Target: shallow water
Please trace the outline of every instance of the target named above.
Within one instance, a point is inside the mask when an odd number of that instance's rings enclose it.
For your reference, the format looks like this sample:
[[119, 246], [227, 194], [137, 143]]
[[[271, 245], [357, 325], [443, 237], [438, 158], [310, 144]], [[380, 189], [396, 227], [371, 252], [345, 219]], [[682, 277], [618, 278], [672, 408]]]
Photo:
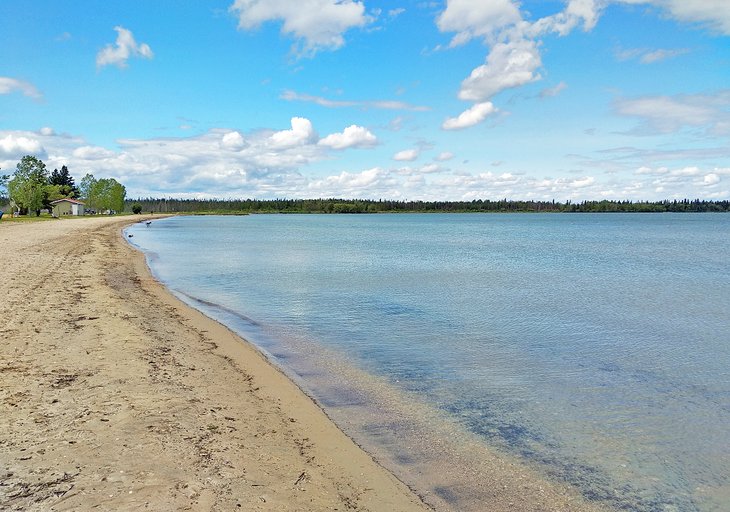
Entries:
[[[730, 303], [730, 216], [706, 214], [496, 214], [404, 214], [357, 216], [317, 216], [177, 217], [129, 227], [134, 243], [146, 251], [154, 275], [191, 304], [232, 327], [275, 359], [352, 434], [375, 445], [402, 467], [428, 466], [429, 450], [403, 449], [403, 432], [435, 439], [447, 435], [455, 445], [479, 441], [536, 464], [542, 472], [576, 486], [585, 496], [616, 507], [650, 511], [717, 511], [730, 509]], [[468, 489], [432, 483], [433, 489], [457, 508], [469, 507]], [[389, 414], [379, 414], [387, 399]]]

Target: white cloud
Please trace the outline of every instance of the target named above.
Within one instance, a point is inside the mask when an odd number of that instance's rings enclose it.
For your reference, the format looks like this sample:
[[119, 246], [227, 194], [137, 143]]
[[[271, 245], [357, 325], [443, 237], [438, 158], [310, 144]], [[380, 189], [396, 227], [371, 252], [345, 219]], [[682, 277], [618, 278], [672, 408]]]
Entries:
[[636, 48], [632, 49], [627, 49], [616, 51], [616, 58], [620, 61], [635, 59], [638, 59], [641, 64], [651, 64], [670, 59], [686, 54], [690, 52], [689, 48], [667, 49], [657, 49]]
[[538, 20], [533, 24], [525, 29], [528, 34], [535, 36], [550, 32], [555, 32], [561, 36], [565, 36], [582, 23], [584, 31], [589, 31], [594, 28], [598, 20], [600, 14], [601, 6], [605, 4], [605, 0], [568, 0], [565, 10], [553, 15], [542, 18]]
[[[699, 24], [725, 34], [730, 34], [730, 3], [726, 0], [566, 0], [564, 9], [554, 14], [542, 17], [533, 22], [526, 20], [517, 0], [447, 0], [446, 7], [435, 20], [440, 31], [455, 33], [448, 47], [454, 48], [480, 37], [490, 48], [485, 63], [473, 69], [469, 77], [463, 80], [459, 93], [459, 99], [475, 102], [485, 102], [504, 90], [518, 87], [542, 79], [539, 70], [542, 66], [539, 38], [552, 32], [564, 37], [581, 25], [584, 31], [590, 31], [595, 27], [603, 10], [613, 4], [633, 4], [652, 5], [679, 21]], [[681, 49], [629, 50], [619, 57], [624, 59], [635, 58], [647, 65], [688, 53], [688, 49]], [[715, 130], [719, 132], [730, 132], [730, 121], [716, 124]], [[559, 93], [565, 85], [559, 85], [555, 88], [543, 90], [542, 96]]]
[[15, 92], [19, 92], [25, 96], [37, 100], [42, 99], [42, 95], [38, 89], [32, 84], [22, 80], [6, 77], [0, 77], [0, 95], [5, 94], [11, 94]]
[[287, 0], [235, 0], [229, 9], [238, 16], [240, 29], [251, 30], [268, 21], [283, 21], [281, 32], [303, 41], [303, 51], [311, 54], [322, 49], [337, 49], [344, 45], [344, 34], [347, 30], [366, 25], [370, 20], [366, 14], [364, 3], [350, 0], [301, 0], [294, 2]]
[[541, 58], [535, 41], [524, 39], [494, 45], [488, 56], [485, 64], [474, 69], [469, 76], [462, 82], [459, 99], [479, 102], [487, 100], [503, 90], [521, 86], [541, 78], [537, 70], [541, 65]]
[[334, 133], [327, 136], [319, 141], [319, 145], [329, 147], [333, 149], [340, 150], [352, 147], [357, 147], [362, 148], [367, 147], [371, 147], [377, 144], [377, 137], [364, 127], [352, 125], [344, 129], [342, 133]]
[[131, 31], [120, 26], [113, 27], [118, 35], [114, 45], [110, 44], [98, 52], [96, 59], [97, 68], [101, 68], [108, 65], [115, 65], [120, 68], [127, 68], [127, 62], [129, 58], [134, 57], [152, 59], [154, 55], [149, 45], [145, 43], [139, 44], [136, 42]]
[[0, 138], [0, 153], [3, 157], [15, 159], [27, 155], [41, 155], [45, 154], [45, 150], [41, 144], [37, 139], [27, 136], [10, 133], [4, 137]]
[[399, 16], [406, 11], [404, 8], [395, 8], [388, 11], [388, 17], [391, 18], [395, 18]]
[[670, 14], [672, 17], [681, 22], [694, 23], [699, 24], [726, 35], [730, 35], [730, 6], [726, 0], [613, 0], [617, 3], [636, 4], [650, 4], [661, 8]]
[[224, 148], [229, 149], [234, 151], [242, 149], [245, 145], [245, 141], [242, 135], [237, 131], [232, 131], [223, 135], [221, 142], [221, 144]]
[[[338, 175], [330, 176], [323, 181], [334, 190], [347, 190], [360, 189], [371, 186], [379, 180], [387, 175], [387, 172], [380, 168], [373, 168], [357, 173], [342, 172]], [[316, 181], [309, 188], [317, 188], [324, 182]]]
[[442, 152], [438, 155], [435, 158], [436, 161], [441, 161], [439, 162], [447, 161], [453, 159], [455, 155], [451, 152], [446, 151], [448, 152]]
[[666, 167], [662, 167], [655, 169], [646, 166], [642, 166], [635, 171], [635, 174], [640, 175], [660, 175], [668, 173], [668, 169]]
[[433, 163], [429, 164], [427, 164], [421, 167], [418, 171], [419, 172], [423, 174], [430, 174], [435, 173], [442, 172], [444, 169], [438, 165]]
[[682, 49], [676, 49], [672, 50], [664, 49], [659, 49], [648, 52], [641, 56], [640, 62], [645, 64], [649, 64], [673, 58], [682, 55], [689, 53], [689, 49], [684, 48]]
[[72, 155], [74, 158], [91, 161], [97, 160], [101, 160], [115, 157], [115, 153], [105, 148], [97, 146], [82, 146], [73, 150]]
[[484, 38], [488, 40], [493, 40], [497, 33], [508, 27], [516, 24], [522, 21], [522, 17], [516, 4], [510, 0], [492, 0], [487, 2], [478, 0], [448, 0], [446, 9], [437, 17], [437, 25], [441, 32], [457, 32], [450, 43], [451, 47], [459, 46], [474, 38]]
[[562, 81], [553, 87], [547, 88], [542, 90], [539, 95], [542, 98], [554, 97], [558, 95], [567, 88], [567, 84]]
[[720, 183], [721, 179], [718, 174], [714, 173], [709, 173], [704, 176], [702, 184], [706, 186], [712, 186], [717, 184]]
[[593, 176], [588, 176], [573, 180], [569, 182], [569, 186], [573, 188], [584, 188], [594, 184], [596, 180]]
[[709, 133], [717, 135], [725, 135], [730, 134], [730, 88], [711, 94], [679, 95], [673, 96], [648, 96], [631, 99], [619, 99], [614, 102], [614, 110], [621, 115], [639, 118], [642, 122], [644, 131], [649, 132], [669, 133], [678, 131], [686, 127], [698, 127], [703, 128]]
[[483, 121], [490, 115], [498, 111], [491, 102], [485, 102], [483, 103], [477, 103], [470, 108], [463, 112], [456, 118], [447, 118], [442, 125], [443, 130], [454, 130], [461, 129], [473, 126]]
[[353, 107], [358, 106], [358, 102], [353, 101], [333, 100], [322, 97], [299, 93], [291, 90], [286, 90], [281, 94], [280, 98], [289, 101], [301, 101], [314, 103], [320, 106], [331, 108]]
[[275, 132], [271, 137], [272, 144], [276, 147], [282, 148], [293, 147], [302, 145], [315, 143], [318, 137], [312, 125], [311, 121], [305, 118], [297, 117], [291, 118], [291, 129]]
[[[247, 132], [226, 128], [188, 137], [157, 137], [149, 139], [117, 140], [114, 149], [91, 145], [82, 138], [52, 132], [0, 131], [0, 167], [11, 170], [24, 154], [37, 154], [51, 169], [66, 165], [77, 180], [88, 171], [99, 177], [114, 177], [126, 185], [130, 197], [210, 197], [229, 198], [246, 197], [265, 198], [288, 197], [347, 197], [427, 200], [516, 199], [573, 200], [594, 199], [649, 200], [681, 198], [727, 198], [726, 176], [730, 176], [730, 169], [711, 162], [706, 166], [682, 163], [666, 166], [653, 162], [657, 157], [634, 157], [647, 163], [613, 174], [599, 173], [549, 177], [538, 174], [524, 174], [505, 161], [496, 173], [486, 160], [482, 169], [469, 170], [474, 164], [454, 164], [446, 168], [431, 160], [422, 165], [412, 165], [408, 161], [392, 162], [393, 167], [371, 167], [333, 172], [327, 171], [335, 149], [316, 142], [314, 138], [306, 140], [295, 138], [294, 133], [315, 134], [311, 123], [294, 121], [290, 131], [259, 130]], [[271, 136], [289, 131], [298, 144], [276, 145]], [[223, 143], [224, 138], [233, 146], [240, 149], [228, 150]], [[618, 148], [626, 155], [636, 150], [630, 148]]]
[[400, 161], [412, 161], [416, 160], [419, 156], [419, 151], [416, 149], [408, 149], [400, 151], [393, 155], [393, 160]]
[[328, 108], [335, 108], [356, 107], [365, 109], [374, 108], [372, 109], [395, 110], [418, 111], [429, 111], [430, 107], [409, 104], [405, 102], [390, 100], [354, 101], [350, 100], [334, 100], [322, 97], [299, 93], [291, 90], [287, 90], [282, 93], [280, 97], [288, 101], [297, 101], [310, 102]]
[[42, 127], [39, 131], [40, 134], [44, 136], [50, 136], [55, 134], [55, 131], [50, 127]]
[[569, 0], [564, 11], [539, 21], [535, 24], [546, 30], [554, 31], [564, 36], [579, 24], [583, 23], [584, 30], [589, 31], [596, 25], [602, 10], [611, 4], [651, 5], [660, 9], [671, 17], [680, 22], [696, 24], [730, 36], [730, 4], [725, 0]]

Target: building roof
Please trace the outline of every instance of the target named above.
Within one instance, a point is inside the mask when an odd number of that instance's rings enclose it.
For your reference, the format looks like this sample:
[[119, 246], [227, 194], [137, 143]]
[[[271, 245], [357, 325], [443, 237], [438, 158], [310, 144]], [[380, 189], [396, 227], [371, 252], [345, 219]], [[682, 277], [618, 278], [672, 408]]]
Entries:
[[74, 204], [81, 205], [85, 205], [85, 203], [84, 202], [69, 198], [64, 198], [62, 199], [56, 200], [51, 202], [50, 204], [53, 205], [63, 202], [68, 202]]

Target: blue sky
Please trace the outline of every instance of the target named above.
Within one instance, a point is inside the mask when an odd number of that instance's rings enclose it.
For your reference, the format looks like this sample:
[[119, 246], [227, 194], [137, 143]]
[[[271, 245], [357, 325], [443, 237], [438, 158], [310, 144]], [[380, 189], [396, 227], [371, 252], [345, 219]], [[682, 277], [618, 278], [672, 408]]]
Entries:
[[0, 169], [11, 174], [22, 155], [35, 153], [52, 169], [66, 164], [78, 181], [86, 173], [121, 180], [131, 196], [254, 198], [334, 197], [417, 200], [526, 199], [730, 199], [730, 0], [456, 0], [442, 1], [256, 0], [132, 2], [4, 0], [0, 4]]

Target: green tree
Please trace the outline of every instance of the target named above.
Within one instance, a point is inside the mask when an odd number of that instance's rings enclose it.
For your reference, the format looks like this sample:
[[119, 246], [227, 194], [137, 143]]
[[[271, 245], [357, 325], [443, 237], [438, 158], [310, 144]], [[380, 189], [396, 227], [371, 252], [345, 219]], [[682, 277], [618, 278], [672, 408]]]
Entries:
[[6, 197], [7, 191], [7, 186], [10, 176], [8, 175], [4, 175], [0, 174], [0, 197]]
[[55, 185], [61, 187], [57, 190], [62, 194], [62, 197], [68, 197], [75, 198], [79, 196], [79, 190], [76, 186], [73, 178], [69, 173], [67, 166], [63, 165], [60, 171], [56, 169], [51, 173], [49, 180], [49, 185]]
[[88, 172], [82, 179], [79, 187], [80, 197], [86, 200], [88, 204], [90, 197], [90, 192], [93, 187], [97, 181], [93, 175]]
[[31, 212], [35, 212], [38, 216], [46, 198], [48, 179], [48, 174], [45, 164], [39, 159], [34, 156], [25, 155], [17, 165], [14, 176], [9, 182], [7, 187], [12, 202], [20, 213], [24, 211]]
[[140, 214], [142, 210], [142, 206], [138, 203], [134, 203], [131, 208], [133, 213], [136, 214]]
[[50, 184], [45, 187], [45, 205], [51, 206], [50, 203], [56, 200], [65, 198], [69, 197], [64, 186], [52, 184]]
[[126, 195], [126, 188], [113, 178], [94, 179], [93, 175], [87, 174], [82, 180], [81, 185], [82, 191], [86, 189], [86, 197], [87, 205], [99, 211], [114, 211], [119, 212], [124, 209], [124, 202]]

